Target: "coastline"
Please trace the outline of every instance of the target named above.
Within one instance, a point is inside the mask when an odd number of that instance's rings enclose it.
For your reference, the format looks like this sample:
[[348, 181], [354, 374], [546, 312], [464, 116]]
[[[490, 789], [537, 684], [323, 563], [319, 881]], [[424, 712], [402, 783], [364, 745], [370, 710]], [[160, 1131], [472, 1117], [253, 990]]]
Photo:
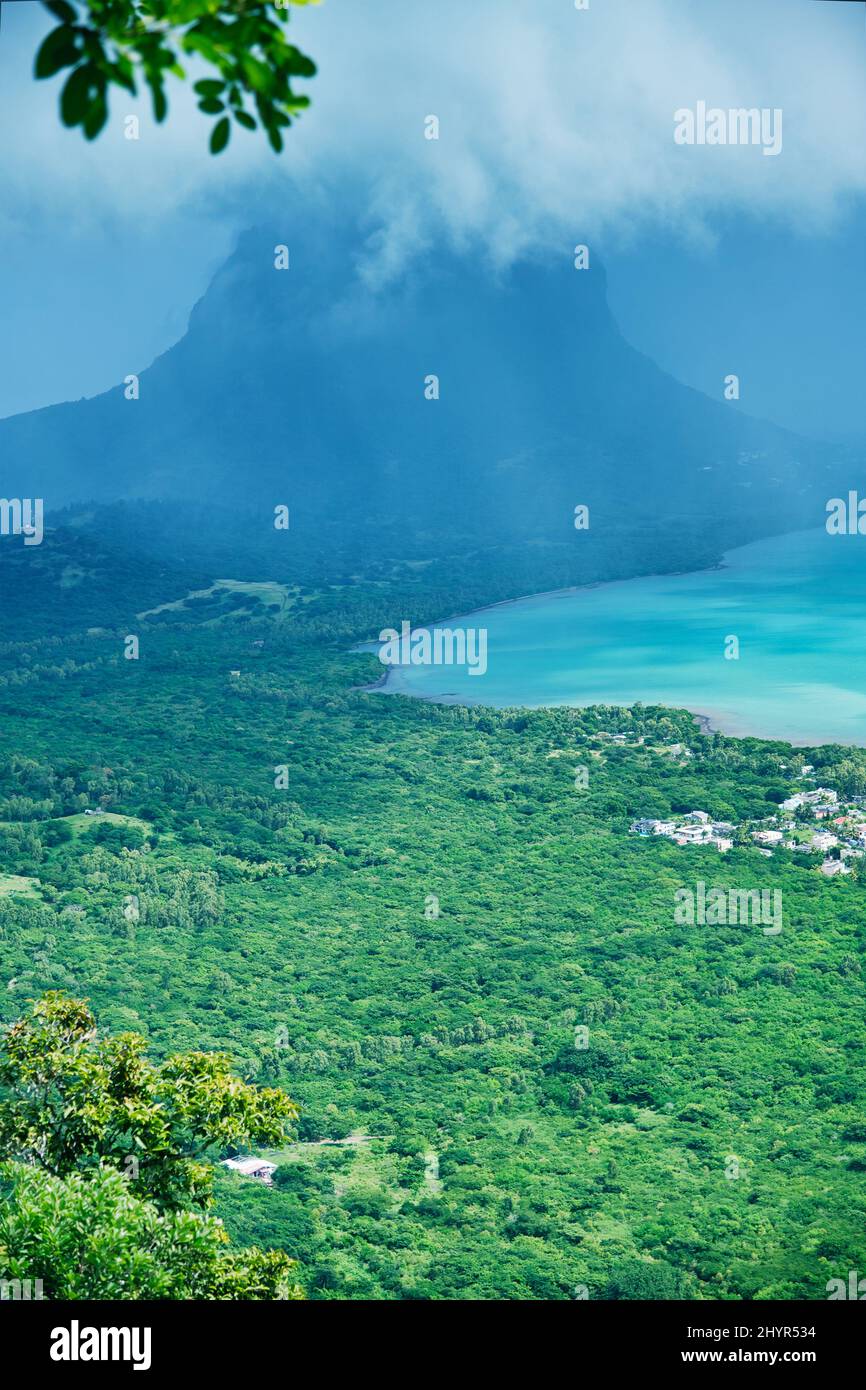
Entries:
[[[461, 692], [438, 689], [434, 694], [417, 690], [408, 672], [398, 665], [387, 665], [376, 680], [352, 688], [364, 693], [399, 694], [433, 703], [516, 711], [563, 707], [588, 708], [595, 704], [608, 704], [624, 709], [648, 703], [690, 714], [700, 735], [720, 734], [737, 739], [753, 738], [805, 749], [836, 743], [853, 747], [866, 747], [862, 734], [862, 720], [849, 728], [828, 730], [816, 707], [813, 720], [786, 719], [784, 701], [777, 711], [774, 700], [752, 701], [746, 698], [744, 708], [728, 708], [731, 692], [719, 689], [725, 704], [717, 707], [712, 695], [706, 704], [697, 690], [691, 689], [696, 704], [690, 705], [686, 691], [682, 700], [677, 690], [659, 690], [660, 698], [648, 699], [639, 689], [631, 693], [621, 680], [617, 682], [627, 699], [579, 698], [581, 682], [576, 680], [571, 691], [572, 698], [561, 698], [554, 688], [555, 699], [535, 699], [530, 670], [518, 684], [518, 700], [511, 701], [507, 682], [496, 699], [474, 698], [464, 687]], [[663, 580], [710, 575], [729, 570], [749, 569], [758, 562], [748, 555], [731, 559], [736, 554], [767, 543], [762, 539], [726, 550], [718, 562], [693, 570], [670, 570], [622, 579], [604, 580], [512, 597], [443, 618], [417, 624], [418, 631], [483, 623], [484, 616], [519, 605], [524, 608], [577, 598], [583, 593], [639, 581]], [[378, 654], [380, 644], [376, 640], [360, 642], [350, 650]], [[767, 538], [769, 542], [788, 540], [800, 531]], [[825, 727], [808, 728], [808, 722]], [[819, 528], [809, 528], [804, 534], [808, 535]], [[662, 589], [658, 603], [665, 597]]]
[[[430, 630], [442, 627], [457, 620], [462, 622], [477, 615], [517, 605], [559, 597], [564, 597], [641, 580], [676, 577], [721, 571], [730, 568], [723, 557], [729, 552], [725, 552], [718, 562], [695, 570], [659, 571], [617, 579], [591, 581], [585, 584], [529, 593], [493, 602], [465, 612], [456, 612], [434, 620], [413, 625], [413, 630]], [[399, 668], [390, 667], [373, 683], [350, 687], [355, 691], [397, 693], [387, 689], [389, 680]], [[378, 639], [365, 639], [348, 648], [349, 654], [376, 653], [379, 646]], [[427, 699], [435, 703], [445, 701], [443, 697], [429, 697], [412, 693], [411, 698]], [[452, 701], [458, 697], [450, 696]]]
[[[642, 580], [673, 578], [724, 571], [732, 568], [727, 557], [737, 551], [743, 550], [781, 538], [806, 534], [822, 528], [799, 528], [793, 531], [777, 533], [731, 547], [723, 552], [717, 562], [696, 569], [655, 571], [614, 579], [602, 579], [552, 590], [536, 591], [485, 604], [465, 612], [451, 613], [441, 618], [416, 624], [418, 628], [429, 629], [443, 626], [457, 619], [462, 621], [478, 614], [533, 601], [577, 594], [601, 588], [630, 583]], [[376, 639], [367, 639], [348, 649], [355, 652], [374, 651], [378, 645]]]
[[[730, 568], [723, 558], [716, 563], [693, 570], [656, 571], [616, 579], [591, 581], [585, 584], [543, 591], [536, 591], [489, 603], [468, 611], [452, 613], [440, 618], [417, 624], [417, 629], [431, 630], [448, 624], [456, 620], [462, 621], [480, 614], [517, 605], [553, 598], [570, 596], [603, 588], [645, 580], [672, 578], [716, 572]], [[352, 647], [349, 651], [359, 652], [376, 649], [379, 643], [374, 639], [368, 639]]]
[[[779, 742], [795, 748], [814, 749], [839, 740], [833, 739], [808, 739], [754, 731], [738, 727], [725, 728], [726, 724], [733, 721], [733, 717], [714, 711], [708, 714], [690, 707], [662, 701], [658, 707], [691, 714], [699, 735], [710, 736], [717, 733], [729, 738], [742, 739], [752, 738], [765, 742]], [[446, 692], [436, 695], [422, 693], [408, 687], [399, 685], [399, 668], [390, 668], [372, 684], [351, 687], [356, 692], [398, 696], [427, 703], [446, 705], [461, 705], [466, 708], [484, 708], [487, 703], [482, 700], [471, 700], [458, 693]], [[570, 701], [561, 701], [553, 704], [529, 705], [525, 704], [503, 705], [487, 705], [488, 708], [503, 711], [530, 713], [541, 709], [560, 708], [587, 709], [594, 707], [594, 702], [576, 704]], [[626, 710], [645, 703], [639, 699], [628, 703], [616, 703], [615, 708]], [[860, 743], [842, 744], [842, 746], [863, 747]]]
[[696, 724], [698, 725], [700, 733], [704, 735], [710, 735], [716, 733], [725, 733], [722, 729], [714, 726], [711, 722], [711, 716], [691, 711]]

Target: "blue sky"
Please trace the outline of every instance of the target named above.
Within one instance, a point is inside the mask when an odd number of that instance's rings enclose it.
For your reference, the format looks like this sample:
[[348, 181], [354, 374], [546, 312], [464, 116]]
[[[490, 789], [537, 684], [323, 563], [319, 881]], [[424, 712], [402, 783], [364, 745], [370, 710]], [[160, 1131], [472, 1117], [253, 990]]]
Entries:
[[[110, 125], [92, 146], [58, 124], [56, 83], [32, 80], [32, 58], [48, 20], [39, 3], [5, 4], [0, 52], [0, 288], [5, 332], [0, 350], [0, 416], [97, 393], [147, 364], [182, 334], [192, 306], [244, 226], [272, 222], [313, 194], [330, 198], [337, 218], [342, 199], [364, 198], [373, 234], [359, 252], [376, 284], [449, 238], [480, 259], [501, 262], [543, 249], [565, 255], [576, 241], [587, 241], [606, 264], [611, 305], [627, 338], [683, 381], [717, 395], [728, 371], [741, 376], [741, 408], [815, 435], [866, 436], [862, 383], [862, 327], [866, 314], [866, 6], [804, 0], [590, 0], [589, 11], [577, 11], [571, 0], [542, 0], [531, 6], [494, 0], [440, 0], [436, 5], [390, 0], [332, 0], [292, 15], [295, 40], [319, 61], [312, 108], [290, 133], [285, 156], [275, 158], [258, 138], [241, 138], [218, 160], [206, 154], [207, 126], [179, 87], [164, 128], [144, 119], [139, 143], [122, 139], [123, 116], [147, 108], [115, 97]], [[779, 158], [763, 158], [759, 148], [680, 148], [673, 142], [673, 111], [702, 99], [712, 105], [782, 108], [785, 140]], [[423, 119], [432, 112], [441, 118], [440, 141], [423, 140]]]

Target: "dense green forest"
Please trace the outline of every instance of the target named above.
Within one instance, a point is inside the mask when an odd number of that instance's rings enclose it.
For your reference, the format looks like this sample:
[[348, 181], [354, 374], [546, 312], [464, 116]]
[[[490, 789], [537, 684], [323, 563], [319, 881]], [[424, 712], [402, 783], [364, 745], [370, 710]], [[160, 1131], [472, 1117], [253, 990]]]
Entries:
[[[728, 854], [628, 835], [631, 818], [702, 808], [726, 821], [767, 815], [792, 789], [805, 756], [824, 785], [866, 796], [866, 752], [703, 735], [687, 712], [658, 708], [504, 711], [430, 704], [364, 690], [382, 667], [349, 647], [402, 615], [419, 620], [557, 581], [555, 556], [513, 570], [495, 555], [467, 563], [450, 586], [421, 567], [347, 572], [338, 585], [239, 565], [240, 586], [222, 586], [191, 544], [185, 573], [130, 561], [124, 571], [59, 553], [56, 538], [30, 566], [33, 626], [7, 609], [0, 663], [0, 1021], [8, 1024], [48, 989], [87, 999], [104, 1031], [142, 1033], [155, 1060], [185, 1048], [226, 1052], [244, 1079], [284, 1089], [301, 1108], [289, 1145], [265, 1152], [278, 1166], [273, 1187], [215, 1169], [216, 1207], [234, 1244], [287, 1252], [308, 1299], [812, 1298], [865, 1262], [864, 873], [826, 881], [810, 857], [737, 846]], [[773, 937], [756, 926], [677, 926], [673, 895], [695, 884], [782, 889], [785, 928]], [[8, 592], [25, 594], [21, 554], [3, 567]], [[138, 660], [124, 659], [126, 634], [139, 636]]]

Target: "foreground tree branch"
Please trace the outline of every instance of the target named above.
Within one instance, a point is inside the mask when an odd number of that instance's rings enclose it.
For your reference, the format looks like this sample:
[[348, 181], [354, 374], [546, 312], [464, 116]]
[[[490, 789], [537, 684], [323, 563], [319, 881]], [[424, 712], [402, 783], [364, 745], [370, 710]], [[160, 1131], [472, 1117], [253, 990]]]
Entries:
[[287, 40], [285, 29], [289, 19], [289, 5], [307, 5], [318, 0], [43, 0], [43, 4], [60, 23], [45, 37], [35, 59], [35, 77], [45, 79], [66, 73], [60, 96], [60, 115], [65, 126], [80, 128], [86, 139], [94, 139], [105, 127], [109, 113], [109, 94], [113, 86], [136, 96], [142, 84], [150, 90], [155, 120], [162, 122], [168, 113], [167, 77], [188, 78], [181, 58], [204, 64], [213, 71], [193, 83], [200, 111], [215, 118], [210, 137], [210, 151], [216, 155], [228, 146], [233, 123], [253, 132], [261, 126], [275, 152], [283, 149], [283, 132], [309, 103], [308, 97], [293, 90], [293, 79], [314, 77], [315, 63]]

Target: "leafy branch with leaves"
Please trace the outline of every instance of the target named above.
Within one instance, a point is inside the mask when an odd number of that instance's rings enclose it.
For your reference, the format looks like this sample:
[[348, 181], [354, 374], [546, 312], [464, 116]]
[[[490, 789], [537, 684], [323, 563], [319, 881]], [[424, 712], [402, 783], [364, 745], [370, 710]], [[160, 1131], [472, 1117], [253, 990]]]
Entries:
[[134, 1033], [102, 1038], [85, 1003], [51, 991], [6, 1030], [0, 1041], [0, 1278], [41, 1278], [51, 1298], [123, 1298], [294, 1299], [304, 1297], [294, 1278], [295, 1262], [281, 1251], [231, 1250], [221, 1221], [210, 1213], [213, 1165], [201, 1161], [208, 1149], [235, 1146], [249, 1140], [278, 1144], [299, 1110], [282, 1090], [252, 1086], [232, 1074], [227, 1056], [196, 1052], [172, 1055], [156, 1066], [144, 1056], [144, 1039]]
[[132, 1190], [166, 1208], [209, 1205], [213, 1165], [200, 1161], [209, 1149], [236, 1146], [250, 1140], [266, 1144], [279, 1144], [299, 1110], [282, 1090], [252, 1086], [233, 1075], [227, 1055], [197, 1052], [172, 1055], [156, 1066], [144, 1056], [145, 1040], [135, 1033], [100, 1038], [93, 1016], [84, 1003], [50, 991], [26, 1015], [10, 1026], [0, 1042], [0, 1157], [27, 1163], [59, 1176], [108, 1164], [130, 1175]]
[[210, 134], [210, 150], [215, 155], [228, 146], [233, 122], [251, 132], [261, 127], [276, 153], [283, 149], [283, 132], [309, 103], [309, 97], [292, 89], [293, 80], [312, 78], [317, 71], [313, 61], [287, 40], [285, 27], [289, 19], [289, 5], [315, 4], [319, 0], [43, 0], [43, 4], [60, 23], [43, 40], [35, 60], [35, 77], [43, 79], [67, 72], [60, 98], [60, 115], [66, 127], [79, 127], [87, 139], [94, 139], [107, 124], [109, 92], [113, 86], [136, 96], [141, 82], [150, 90], [155, 120], [162, 123], [168, 112], [167, 77], [187, 78], [182, 57], [207, 66], [213, 74], [193, 82], [200, 112], [216, 118]]

